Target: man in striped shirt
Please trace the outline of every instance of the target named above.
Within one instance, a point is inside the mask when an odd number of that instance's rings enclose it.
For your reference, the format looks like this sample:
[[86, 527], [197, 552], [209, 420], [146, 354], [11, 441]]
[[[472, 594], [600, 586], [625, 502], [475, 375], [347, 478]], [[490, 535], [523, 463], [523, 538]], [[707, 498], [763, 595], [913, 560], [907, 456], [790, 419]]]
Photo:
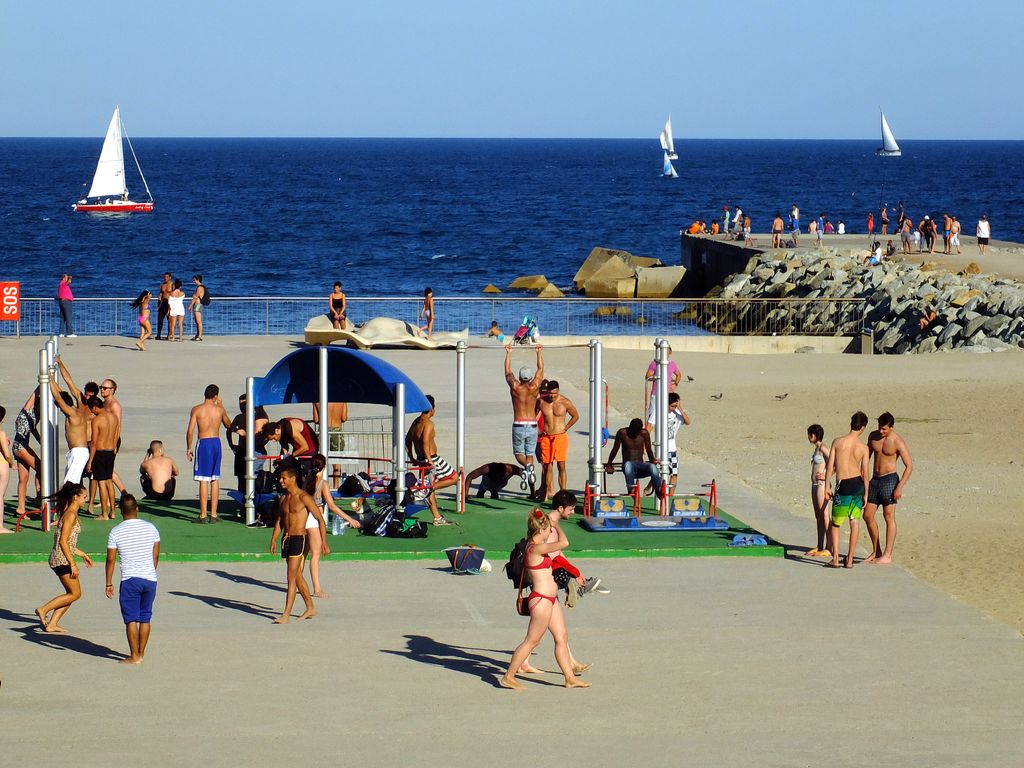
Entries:
[[125, 493], [120, 497], [119, 506], [124, 521], [111, 530], [108, 537], [106, 564], [106, 595], [109, 600], [113, 598], [113, 578], [115, 559], [120, 556], [121, 574], [119, 601], [130, 651], [130, 655], [119, 663], [141, 665], [150, 634], [153, 603], [156, 595], [157, 579], [157, 568], [160, 550], [160, 534], [153, 524], [138, 518], [138, 504], [133, 495]]

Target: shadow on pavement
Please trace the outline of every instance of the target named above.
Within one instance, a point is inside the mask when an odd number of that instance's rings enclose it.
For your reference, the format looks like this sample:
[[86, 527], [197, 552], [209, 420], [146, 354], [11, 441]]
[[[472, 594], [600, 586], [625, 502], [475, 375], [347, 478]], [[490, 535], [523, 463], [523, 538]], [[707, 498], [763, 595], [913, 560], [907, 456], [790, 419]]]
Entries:
[[[443, 643], [426, 636], [414, 635], [406, 635], [406, 650], [392, 650], [382, 649], [382, 653], [403, 657], [416, 662], [434, 665], [480, 678], [484, 682], [498, 688], [498, 678], [505, 670], [511, 651], [460, 647]], [[559, 685], [530, 675], [529, 681], [545, 685]], [[497, 660], [472, 651], [500, 654], [503, 658]]]
[[110, 648], [79, 637], [68, 634], [48, 633], [43, 632], [37, 622], [30, 626], [12, 628], [11, 631], [20, 633], [24, 639], [44, 647], [56, 650], [65, 650], [96, 657], [114, 660], [119, 660], [126, 658], [127, 654], [118, 652]]
[[273, 609], [251, 603], [220, 597], [194, 594], [180, 591], [171, 591], [167, 594], [193, 599], [204, 603], [212, 608], [233, 610], [269, 619], [275, 619], [280, 615], [280, 611], [274, 611]]
[[214, 569], [208, 569], [207, 572], [219, 577], [238, 584], [242, 584], [285, 593], [287, 588], [278, 582], [274, 583], [238, 574], [234, 574], [226, 571]]

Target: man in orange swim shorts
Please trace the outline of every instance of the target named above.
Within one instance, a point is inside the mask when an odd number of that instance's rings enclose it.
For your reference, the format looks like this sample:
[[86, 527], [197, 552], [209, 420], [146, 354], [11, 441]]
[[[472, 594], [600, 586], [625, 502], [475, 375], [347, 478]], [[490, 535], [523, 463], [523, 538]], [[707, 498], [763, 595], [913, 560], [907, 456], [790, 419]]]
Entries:
[[559, 383], [555, 380], [550, 380], [546, 391], [541, 392], [538, 404], [544, 423], [544, 431], [537, 441], [543, 468], [543, 483], [538, 495], [538, 501], [547, 502], [553, 492], [553, 467], [557, 462], [558, 472], [559, 490], [567, 490], [567, 475], [566, 464], [568, 453], [568, 431], [579, 419], [579, 414], [571, 400], [559, 394]]

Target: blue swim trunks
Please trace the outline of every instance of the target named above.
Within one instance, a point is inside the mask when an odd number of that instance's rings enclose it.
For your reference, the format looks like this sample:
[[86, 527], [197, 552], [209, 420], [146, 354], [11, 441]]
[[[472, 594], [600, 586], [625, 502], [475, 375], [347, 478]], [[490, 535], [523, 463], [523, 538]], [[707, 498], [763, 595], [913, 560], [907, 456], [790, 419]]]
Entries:
[[123, 620], [125, 624], [136, 622], [143, 623], [151, 623], [152, 609], [156, 594], [157, 582], [137, 577], [132, 577], [121, 581], [119, 593], [119, 603]]
[[219, 437], [200, 438], [198, 443], [194, 461], [194, 481], [210, 481], [219, 479], [220, 474], [222, 451], [221, 442]]

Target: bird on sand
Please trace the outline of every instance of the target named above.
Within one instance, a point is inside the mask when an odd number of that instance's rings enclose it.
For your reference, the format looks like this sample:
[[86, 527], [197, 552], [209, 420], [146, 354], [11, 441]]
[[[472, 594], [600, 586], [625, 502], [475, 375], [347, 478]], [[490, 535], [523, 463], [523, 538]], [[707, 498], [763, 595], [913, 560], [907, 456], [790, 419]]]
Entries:
[[710, 396], [710, 399], [713, 400], [717, 401], [722, 399], [724, 393], [718, 393], [720, 394]]
[[789, 393], [785, 393], [780, 395], [775, 395], [775, 399], [779, 401], [785, 400]]

